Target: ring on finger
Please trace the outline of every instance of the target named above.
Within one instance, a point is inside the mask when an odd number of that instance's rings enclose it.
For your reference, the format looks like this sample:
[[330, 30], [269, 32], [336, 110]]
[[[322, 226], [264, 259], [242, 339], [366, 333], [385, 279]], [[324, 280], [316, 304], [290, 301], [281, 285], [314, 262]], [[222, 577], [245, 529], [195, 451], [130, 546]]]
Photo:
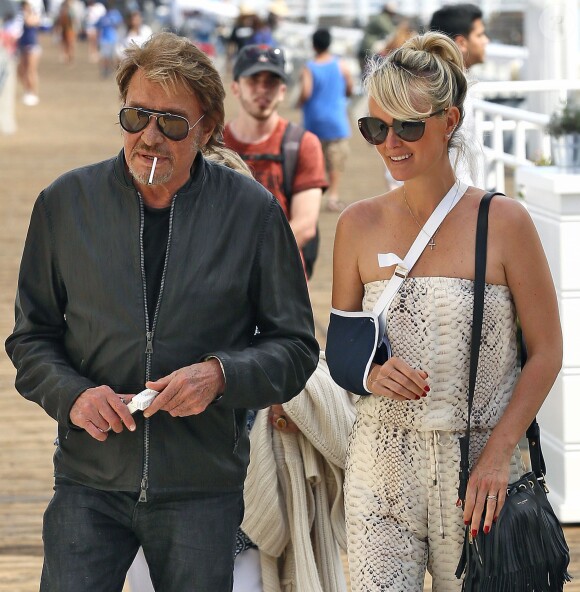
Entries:
[[286, 416], [279, 416], [276, 421], [276, 425], [279, 429], [283, 429], [287, 427], [287, 421], [285, 417]]
[[124, 398], [125, 397], [120, 397], [120, 399], [121, 403], [125, 404], [126, 402]]
[[487, 495], [487, 500], [492, 501], [497, 501], [497, 499], [498, 499], [496, 495]]

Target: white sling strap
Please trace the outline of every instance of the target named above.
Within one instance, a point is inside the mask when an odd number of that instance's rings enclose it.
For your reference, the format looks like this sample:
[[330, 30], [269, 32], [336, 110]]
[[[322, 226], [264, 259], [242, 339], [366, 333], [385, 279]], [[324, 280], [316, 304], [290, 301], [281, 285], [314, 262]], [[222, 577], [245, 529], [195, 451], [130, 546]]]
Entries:
[[417, 236], [409, 251], [403, 260], [393, 253], [383, 254], [378, 254], [378, 262], [380, 267], [397, 265], [393, 275], [389, 281], [387, 286], [379, 298], [373, 309], [373, 313], [378, 317], [380, 334], [384, 336], [385, 328], [385, 317], [384, 313], [388, 308], [404, 280], [447, 215], [464, 195], [468, 188], [467, 184], [457, 180], [435, 209]]

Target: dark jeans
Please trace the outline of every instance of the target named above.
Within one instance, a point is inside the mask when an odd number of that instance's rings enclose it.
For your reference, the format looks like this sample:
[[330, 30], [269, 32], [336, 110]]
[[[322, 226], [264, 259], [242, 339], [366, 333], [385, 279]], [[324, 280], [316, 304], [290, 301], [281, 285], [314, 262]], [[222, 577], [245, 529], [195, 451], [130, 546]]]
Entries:
[[194, 494], [176, 499], [156, 498], [152, 495], [146, 503], [137, 503], [138, 494], [103, 491], [72, 484], [57, 484], [55, 493], [44, 515], [43, 537], [45, 554], [40, 588], [41, 592], [121, 592], [127, 572], [140, 546], [144, 549], [154, 587], [159, 592], [231, 592], [233, 584], [232, 573], [236, 531], [243, 516], [243, 492], [212, 494]]

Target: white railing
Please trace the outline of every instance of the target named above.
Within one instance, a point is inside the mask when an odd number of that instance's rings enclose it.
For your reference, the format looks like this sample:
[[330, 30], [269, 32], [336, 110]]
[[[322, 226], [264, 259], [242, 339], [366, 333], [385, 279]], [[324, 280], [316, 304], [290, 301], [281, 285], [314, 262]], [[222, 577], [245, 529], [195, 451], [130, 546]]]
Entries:
[[[566, 103], [569, 91], [580, 91], [580, 81], [552, 80], [530, 81], [483, 82], [474, 86], [474, 95], [481, 97], [473, 100], [476, 133], [483, 150], [483, 162], [480, 166], [485, 175], [484, 183], [486, 187], [501, 191], [505, 191], [505, 168], [514, 169], [520, 166], [528, 166], [539, 160], [548, 161], [551, 157], [550, 140], [546, 130], [550, 116], [524, 109], [507, 106], [484, 100], [483, 97], [512, 96], [527, 96], [531, 93], [540, 92], [556, 93], [561, 103]], [[510, 144], [510, 151], [506, 151], [506, 144]]]

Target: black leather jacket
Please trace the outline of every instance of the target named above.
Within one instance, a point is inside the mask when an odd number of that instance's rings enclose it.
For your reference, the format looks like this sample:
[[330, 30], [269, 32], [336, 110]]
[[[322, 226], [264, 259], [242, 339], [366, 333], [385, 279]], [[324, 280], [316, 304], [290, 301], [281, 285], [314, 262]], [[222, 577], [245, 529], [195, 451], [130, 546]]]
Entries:
[[[59, 438], [55, 459], [55, 476], [105, 490], [139, 491], [143, 494], [241, 490], [248, 460], [245, 408], [261, 408], [288, 400], [300, 392], [317, 363], [319, 350], [314, 334], [312, 314], [303, 269], [292, 232], [276, 199], [259, 184], [229, 169], [197, 157], [190, 180], [174, 197], [168, 257], [158, 311], [147, 329], [141, 242], [143, 206], [125, 166], [123, 151], [116, 158], [64, 174], [40, 194], [33, 211], [21, 265], [16, 302], [16, 325], [5, 346], [17, 370], [16, 387], [23, 396], [38, 403], [58, 422]], [[77, 396], [89, 387], [106, 384], [119, 393], [139, 393], [147, 379], [156, 379], [203, 359], [210, 354], [219, 357], [225, 370], [226, 388], [222, 398], [200, 415], [176, 419], [161, 411], [148, 420], [136, 412], [137, 432], [111, 433], [103, 444], [70, 423], [69, 412]]]

